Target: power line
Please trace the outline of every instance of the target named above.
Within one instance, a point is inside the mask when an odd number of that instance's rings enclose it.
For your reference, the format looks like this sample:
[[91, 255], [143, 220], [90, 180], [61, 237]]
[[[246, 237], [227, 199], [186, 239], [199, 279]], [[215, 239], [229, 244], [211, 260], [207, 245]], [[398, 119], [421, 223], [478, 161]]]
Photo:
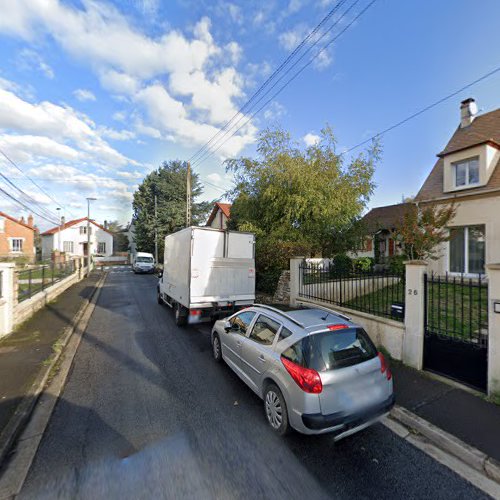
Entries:
[[251, 114], [245, 122], [241, 125], [225, 140], [217, 146], [217, 148], [209, 152], [203, 159], [214, 154], [256, 115], [271, 102], [292, 82], [308, 67], [315, 61], [318, 56], [322, 53], [357, 21], [377, 0], [372, 0], [369, 4], [352, 19], [337, 35], [323, 46], [314, 56], [291, 77], [284, 85], [280, 87], [278, 91], [260, 107], [255, 112]]
[[342, 0], [328, 12], [324, 18], [320, 22], [300, 43], [287, 57], [273, 73], [266, 80], [244, 105], [238, 110], [228, 122], [215, 134], [211, 138], [205, 145], [192, 155], [189, 161], [192, 161], [205, 150], [209, 147], [216, 137], [220, 135], [234, 120], [239, 115], [240, 115], [261, 92], [281, 71], [293, 58], [311, 38], [311, 37], [315, 35], [322, 25], [327, 22], [346, 0]]
[[499, 72], [500, 72], [500, 66], [487, 73], [457, 90], [440, 99], [405, 118], [380, 132], [348, 149], [341, 153], [342, 156], [380, 137], [393, 130], [424, 113], [444, 102], [448, 100], [467, 89], [482, 81]]
[[[43, 194], [53, 201], [56, 205], [60, 206], [60, 202], [57, 201], [48, 193], [40, 186], [13, 161], [4, 151], [0, 149], [0, 153], [6, 158], [8, 162], [12, 165], [19, 171], [37, 187]], [[65, 206], [61, 207], [67, 210]], [[72, 216], [71, 212], [69, 212]]]

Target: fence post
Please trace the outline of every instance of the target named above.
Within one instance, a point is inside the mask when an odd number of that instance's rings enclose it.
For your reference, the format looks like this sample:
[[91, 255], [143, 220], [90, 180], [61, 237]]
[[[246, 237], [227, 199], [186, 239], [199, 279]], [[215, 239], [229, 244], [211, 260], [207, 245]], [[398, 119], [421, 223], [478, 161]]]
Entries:
[[0, 280], [2, 280], [1, 286], [0, 307], [0, 337], [10, 333], [13, 328], [15, 296], [15, 288], [14, 284], [15, 276], [15, 263], [0, 263]]
[[424, 335], [424, 328], [425, 324], [424, 317], [425, 309], [424, 278], [427, 268], [427, 262], [423, 261], [405, 261], [406, 273], [405, 288], [404, 292], [405, 296], [405, 330], [403, 342], [403, 362], [408, 365], [419, 370], [423, 369]]
[[301, 273], [300, 265], [303, 261], [305, 257], [294, 257], [290, 259], [290, 306], [297, 306], [297, 300], [299, 295], [300, 281], [300, 271]]
[[495, 264], [486, 265], [488, 278], [488, 394], [491, 396], [496, 395], [500, 395], [500, 263]]

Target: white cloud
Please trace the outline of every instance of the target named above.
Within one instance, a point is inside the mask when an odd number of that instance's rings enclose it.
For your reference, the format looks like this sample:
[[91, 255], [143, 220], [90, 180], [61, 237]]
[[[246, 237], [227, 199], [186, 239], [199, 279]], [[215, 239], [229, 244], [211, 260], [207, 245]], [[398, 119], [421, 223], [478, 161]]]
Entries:
[[308, 27], [303, 24], [299, 24], [294, 28], [283, 33], [279, 37], [279, 43], [285, 50], [290, 51], [295, 49], [302, 41], [310, 31]]
[[76, 90], [72, 92], [76, 99], [83, 102], [84, 101], [96, 101], [96, 98], [94, 94], [90, 90], [86, 89], [76, 89]]
[[121, 130], [117, 130], [110, 128], [106, 127], [100, 127], [99, 131], [102, 136], [111, 139], [121, 141], [125, 141], [136, 138], [135, 132], [128, 130], [123, 129]]
[[116, 173], [117, 175], [126, 179], [142, 179], [144, 176], [144, 174], [140, 172], [136, 171], [132, 172], [128, 171], [121, 171]]
[[25, 70], [34, 70], [40, 72], [49, 79], [53, 79], [55, 75], [52, 69], [43, 59], [38, 53], [30, 49], [24, 49], [19, 53], [18, 64], [18, 68]]
[[302, 7], [303, 1], [301, 0], [290, 0], [288, 6], [288, 12], [291, 13], [295, 13], [299, 11]]
[[315, 59], [313, 65], [316, 69], [321, 70], [325, 69], [326, 68], [332, 64], [333, 60], [333, 58], [328, 50], [323, 50], [325, 51], [320, 52], [318, 56]]
[[208, 179], [212, 182], [218, 184], [222, 182], [222, 178], [220, 174], [216, 173], [212, 173], [207, 175], [207, 179]]
[[123, 122], [126, 120], [126, 113], [124, 112], [116, 112], [112, 115], [112, 119], [116, 121]]
[[[197, 146], [209, 138], [214, 125], [218, 126], [231, 117], [237, 110], [236, 102], [243, 94], [244, 80], [234, 66], [241, 57], [241, 47], [235, 42], [230, 42], [220, 48], [214, 41], [210, 31], [211, 25], [209, 18], [203, 18], [193, 27], [191, 37], [176, 30], [168, 30], [152, 38], [141, 32], [113, 6], [89, 0], [82, 2], [83, 8], [77, 8], [57, 0], [0, 0], [0, 32], [9, 33], [28, 40], [49, 36], [59, 44], [67, 53], [89, 65], [97, 75], [103, 87], [117, 94], [120, 99], [127, 98], [151, 119], [146, 125], [158, 129], [162, 138], [189, 141], [191, 146]], [[227, 150], [237, 151], [255, 140], [255, 130], [247, 126]], [[229, 4], [229, 15], [238, 20], [238, 9]], [[161, 104], [155, 108], [150, 99], [153, 94], [160, 96]], [[163, 116], [164, 111], [168, 116], [181, 120], [178, 124], [170, 122]], [[153, 2], [143, 2], [143, 7], [157, 5]], [[163, 82], [164, 93], [159, 92], [159, 81]]]
[[284, 116], [286, 112], [286, 108], [282, 105], [276, 101], [273, 101], [266, 110], [265, 110], [263, 115], [265, 120], [277, 120]]
[[320, 142], [321, 138], [320, 136], [310, 132], [306, 134], [303, 138], [304, 143], [309, 147], [315, 145]]

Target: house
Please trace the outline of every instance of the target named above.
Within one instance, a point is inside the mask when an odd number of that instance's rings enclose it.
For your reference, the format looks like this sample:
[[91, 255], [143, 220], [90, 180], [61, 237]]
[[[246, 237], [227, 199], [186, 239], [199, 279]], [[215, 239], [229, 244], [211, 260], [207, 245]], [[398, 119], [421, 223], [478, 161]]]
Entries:
[[84, 256], [88, 255], [88, 241], [87, 228], [90, 232], [90, 255], [109, 256], [113, 255], [113, 233], [104, 227], [92, 220], [88, 221], [87, 217], [65, 222], [63, 219], [61, 225], [48, 230], [41, 234], [42, 242], [42, 259], [50, 259], [52, 252], [56, 250], [67, 253], [72, 256]]
[[0, 211], [0, 258], [5, 259], [13, 259], [21, 257], [25, 257], [32, 263], [35, 259], [36, 254], [35, 247], [35, 238], [36, 228], [33, 222], [33, 216], [29, 215], [26, 223], [24, 218], [18, 219]]
[[132, 259], [135, 258], [137, 251], [135, 239], [135, 222], [133, 219], [128, 226], [126, 230], [126, 234], [128, 239], [130, 255]]
[[[432, 205], [455, 203], [456, 214], [448, 226], [450, 240], [442, 244], [438, 252], [439, 258], [430, 262], [429, 269], [439, 274], [450, 273], [463, 274], [467, 276], [477, 276], [485, 272], [485, 264], [500, 262], [500, 109], [478, 115], [475, 100], [471, 98], [461, 101], [460, 112], [460, 124], [443, 150], [437, 154], [438, 159], [413, 201], [420, 207]], [[391, 207], [378, 207], [379, 213], [392, 211]]]
[[362, 218], [363, 229], [366, 231], [367, 236], [362, 240], [359, 248], [354, 251], [349, 253], [349, 256], [354, 258], [363, 257], [370, 257], [380, 264], [387, 263], [390, 257], [402, 254], [402, 248], [401, 243], [394, 236], [394, 232], [396, 228], [402, 221], [406, 210], [412, 203], [402, 203], [398, 204], [373, 208]]
[[231, 204], [225, 203], [216, 202], [208, 219], [206, 226], [214, 228], [222, 229], [226, 229], [228, 219], [230, 218], [230, 214]]

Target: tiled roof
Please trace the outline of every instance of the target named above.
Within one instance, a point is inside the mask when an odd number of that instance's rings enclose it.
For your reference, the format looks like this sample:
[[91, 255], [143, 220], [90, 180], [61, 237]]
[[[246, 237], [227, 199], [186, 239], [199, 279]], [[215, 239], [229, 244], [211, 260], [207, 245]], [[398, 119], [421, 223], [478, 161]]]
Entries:
[[3, 217], [8, 219], [22, 226], [32, 230], [35, 231], [35, 227], [30, 226], [27, 224], [5, 213], [0, 211], [0, 217]]
[[474, 193], [474, 194], [500, 188], [500, 160], [498, 161], [488, 182], [485, 186], [475, 187], [471, 187], [470, 189], [462, 190], [458, 193], [445, 193], [443, 190], [443, 156], [455, 152], [475, 146], [487, 143], [500, 149], [500, 109], [475, 117], [470, 126], [457, 129], [443, 151], [439, 154], [439, 158], [415, 198], [415, 201], [419, 201], [430, 200], [447, 196], [452, 197], [456, 194], [464, 195]]
[[402, 220], [407, 208], [413, 204], [410, 203], [402, 203], [393, 205], [378, 207], [372, 209], [362, 218], [362, 222], [369, 232], [375, 232], [382, 229], [391, 230], [395, 228]]
[[219, 209], [220, 209], [225, 216], [229, 219], [230, 218], [230, 214], [231, 204], [225, 203], [215, 202], [214, 206], [206, 224], [208, 226], [212, 223]]
[[[77, 219], [70, 221], [66, 222], [62, 225], [61, 226], [57, 226], [48, 230], [41, 234], [41, 236], [44, 236], [56, 234], [59, 230], [63, 230], [70, 227], [87, 220], [87, 217], [82, 217], [84, 218]], [[108, 230], [101, 225], [90, 219], [90, 223], [111, 234], [112, 234], [112, 232]]]

